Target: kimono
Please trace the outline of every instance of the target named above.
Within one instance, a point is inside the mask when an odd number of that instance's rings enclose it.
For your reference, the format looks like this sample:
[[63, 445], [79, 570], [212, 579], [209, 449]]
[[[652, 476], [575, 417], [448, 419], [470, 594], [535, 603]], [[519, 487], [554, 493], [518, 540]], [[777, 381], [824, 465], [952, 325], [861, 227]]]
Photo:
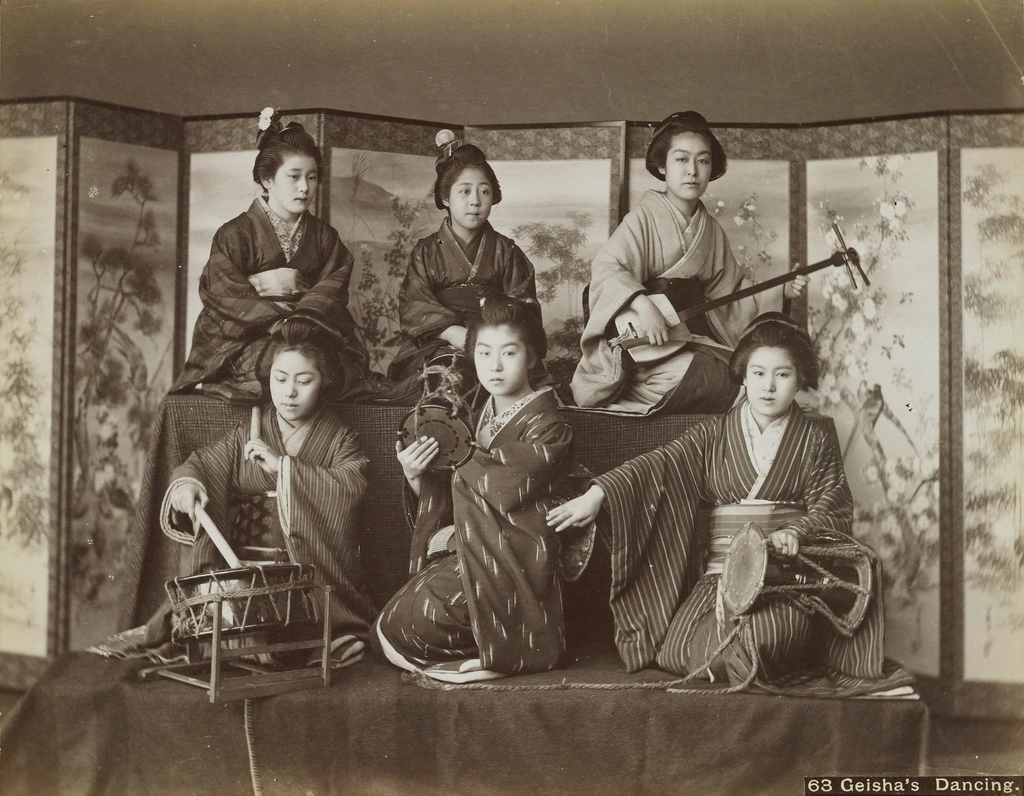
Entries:
[[[413, 530], [411, 545], [411, 580], [384, 607], [376, 628], [403, 657], [420, 665], [479, 657], [485, 669], [506, 674], [545, 671], [557, 667], [565, 646], [560, 568], [560, 538], [546, 524], [546, 512], [560, 500], [556, 490], [569, 472], [573, 454], [573, 428], [559, 419], [556, 398], [548, 387], [513, 406], [513, 411], [493, 420], [485, 407], [477, 428], [477, 445], [470, 459], [451, 474], [427, 471], [418, 501], [410, 500], [407, 506]], [[430, 552], [437, 544], [440, 529], [441, 550]]]
[[[347, 306], [353, 258], [334, 229], [307, 212], [303, 214], [294, 233], [299, 245], [286, 253], [259, 198], [244, 213], [220, 227], [214, 237], [210, 258], [200, 278], [199, 290], [203, 306], [196, 321], [190, 353], [184, 371], [170, 392], [185, 392], [202, 383], [203, 391], [231, 401], [257, 403], [262, 396], [260, 380], [269, 364], [261, 361], [276, 322], [292, 316], [311, 320], [335, 341], [340, 379], [328, 399], [345, 400], [367, 388], [365, 381], [370, 375], [366, 350], [356, 335], [355, 324]], [[267, 295], [258, 288], [259, 279], [278, 269], [295, 269], [295, 289], [282, 296]]]
[[196, 451], [174, 471], [161, 508], [162, 531], [177, 542], [193, 546], [191, 573], [228, 568], [226, 563], [206, 533], [193, 534], [190, 520], [170, 510], [170, 492], [184, 480], [201, 483], [210, 498], [206, 510], [243, 562], [248, 545], [273, 559], [275, 546], [284, 562], [315, 566], [314, 580], [331, 588], [331, 620], [334, 637], [348, 633], [364, 638], [376, 612], [361, 588], [361, 565], [356, 511], [367, 485], [365, 472], [369, 462], [358, 446], [357, 436], [327, 407], [313, 417], [297, 455], [287, 455], [273, 405], [265, 407], [260, 417], [261, 439], [282, 458], [276, 478], [242, 456], [249, 434], [249, 424], [240, 425], [217, 442]]
[[389, 368], [388, 377], [404, 386], [396, 391], [416, 395], [419, 391], [418, 380], [424, 364], [438, 354], [452, 350], [438, 334], [453, 325], [467, 326], [479, 315], [481, 298], [499, 295], [507, 295], [529, 303], [541, 311], [537, 302], [534, 269], [524, 253], [512, 240], [497, 232], [487, 222], [474, 244], [476, 248], [471, 261], [451, 230], [450, 222], [446, 219], [437, 232], [418, 241], [412, 250], [410, 263], [399, 293], [399, 314], [402, 338], [398, 353]]
[[[736, 388], [728, 383], [727, 358], [749, 321], [763, 312], [782, 309], [783, 289], [773, 288], [714, 310], [706, 315], [711, 336], [698, 336], [667, 360], [636, 368], [622, 350], [608, 345], [607, 336], [616, 316], [655, 278], [696, 281], [706, 301], [719, 298], [749, 286], [732, 253], [723, 229], [699, 201], [689, 225], [663, 192], [647, 191], [636, 208], [628, 213], [592, 263], [588, 300], [590, 314], [581, 338], [582, 357], [570, 384], [574, 399], [580, 407], [605, 407], [627, 413], [645, 414], [661, 408], [675, 397], [678, 403], [671, 411], [697, 413], [726, 411], [736, 397]], [[692, 369], [690, 384], [680, 384]], [[673, 396], [674, 390], [687, 396]]]
[[[850, 637], [838, 633], [823, 619], [806, 615], [787, 600], [764, 594], [751, 610], [753, 649], [738, 638], [727, 644], [717, 660], [711, 660], [736, 618], [722, 617], [717, 595], [721, 566], [713, 567], [714, 546], [705, 569], [705, 555], [709, 550], [708, 532], [698, 524], [698, 510], [707, 505], [744, 510], [746, 501], [767, 501], [783, 518], [764, 531], [786, 528], [797, 533], [801, 546], [823, 539], [851, 541], [852, 499], [833, 426], [808, 417], [793, 405], [767, 462], [755, 463], [742, 415], [750, 410], [745, 400], [726, 415], [708, 419], [687, 429], [680, 438], [594, 479], [604, 491], [610, 521], [612, 581], [610, 602], [615, 622], [615, 638], [620, 656], [630, 672], [654, 665], [680, 675], [698, 674], [709, 664], [712, 680], [726, 677], [735, 685], [756, 670], [758, 688], [795, 682], [807, 687], [812, 678], [827, 673], [833, 686], [811, 695], [845, 695], [887, 689], [897, 683], [883, 665], [884, 620], [880, 593], [873, 593], [863, 620]], [[877, 558], [863, 547], [870, 558], [879, 584]]]

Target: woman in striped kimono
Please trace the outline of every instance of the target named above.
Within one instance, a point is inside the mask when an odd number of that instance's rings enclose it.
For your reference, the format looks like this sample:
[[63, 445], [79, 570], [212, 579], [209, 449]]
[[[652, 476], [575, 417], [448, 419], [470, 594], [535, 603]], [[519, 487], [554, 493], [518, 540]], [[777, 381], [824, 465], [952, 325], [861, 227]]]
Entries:
[[216, 442], [198, 450], [174, 471], [161, 508], [162, 530], [174, 540], [193, 547], [189, 574], [226, 568], [226, 563], [196, 520], [195, 504], [203, 506], [244, 564], [279, 563], [314, 565], [316, 581], [331, 586], [331, 617], [334, 639], [346, 639], [350, 655], [360, 651], [375, 610], [361, 590], [361, 568], [355, 513], [367, 485], [365, 474], [368, 463], [355, 435], [320, 398], [334, 374], [326, 347], [316, 342], [317, 330], [299, 318], [285, 321], [271, 342], [270, 392], [273, 402], [259, 410], [258, 422], [241, 424]]
[[[883, 621], [881, 600], [875, 593], [860, 625], [851, 637], [828, 632], [827, 624], [779, 594], [763, 595], [750, 614], [749, 633], [732, 633], [739, 619], [728, 614], [718, 597], [721, 568], [731, 535], [749, 519], [762, 528], [778, 556], [793, 557], [803, 545], [824, 539], [849, 541], [853, 505], [833, 427], [805, 414], [793, 403], [797, 390], [816, 382], [818, 366], [808, 335], [785, 316], [772, 312], [753, 321], [729, 361], [731, 377], [745, 386], [745, 399], [723, 416], [707, 419], [689, 428], [676, 440], [596, 478], [587, 493], [551, 511], [548, 522], [557, 530], [592, 521], [603, 506], [610, 517], [613, 572], [611, 598], [619, 653], [630, 672], [654, 665], [674, 673], [729, 682], [734, 688], [792, 681], [826, 666], [839, 676], [840, 688], [830, 693], [856, 693], [892, 686], [883, 676]], [[699, 530], [698, 509], [712, 505], [709, 539]]]
[[546, 340], [537, 314], [523, 302], [508, 298], [486, 301], [466, 340], [482, 387], [490, 394], [476, 424], [476, 445], [469, 460], [450, 473], [427, 469], [439, 449], [436, 440], [424, 437], [397, 451], [408, 482], [407, 511], [413, 530], [411, 546], [411, 581], [392, 598], [378, 618], [373, 639], [386, 659], [398, 667], [449, 682], [468, 682], [556, 668], [565, 646], [561, 591], [560, 540], [544, 518], [557, 499], [555, 492], [572, 467], [573, 429], [559, 418], [558, 404], [550, 387], [534, 391], [527, 378], [531, 367], [545, 354]]

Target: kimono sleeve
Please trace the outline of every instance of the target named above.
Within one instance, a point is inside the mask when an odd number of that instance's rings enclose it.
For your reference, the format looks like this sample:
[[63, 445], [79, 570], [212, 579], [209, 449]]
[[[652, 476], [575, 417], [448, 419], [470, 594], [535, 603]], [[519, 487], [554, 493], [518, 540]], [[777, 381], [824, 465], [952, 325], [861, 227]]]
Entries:
[[806, 516], [781, 526], [779, 530], [786, 529], [795, 531], [802, 543], [813, 542], [814, 536], [824, 532], [838, 532], [849, 536], [852, 528], [853, 508], [852, 494], [846, 477], [839, 445], [832, 426], [829, 431], [817, 430], [814, 437], [815, 449], [811, 451], [805, 466], [808, 468], [808, 480], [804, 495], [804, 501], [807, 511]]
[[419, 242], [413, 249], [408, 267], [399, 294], [399, 318], [402, 331], [420, 341], [453, 325], [461, 325], [462, 321], [457, 314], [443, 305], [434, 292], [435, 287], [428, 271], [426, 252], [428, 247]]
[[503, 277], [503, 290], [504, 294], [528, 303], [538, 307], [535, 270], [533, 265], [524, 252], [517, 245], [512, 244], [509, 251]]
[[519, 440], [495, 446], [488, 450], [475, 449], [471, 459], [455, 471], [455, 477], [472, 484], [476, 492], [501, 511], [505, 512], [518, 508], [548, 495], [553, 487], [568, 473], [572, 457], [573, 431], [570, 425], [560, 421], [547, 424], [528, 430]]
[[252, 327], [264, 328], [291, 312], [286, 306], [261, 297], [248, 280], [248, 275], [256, 271], [255, 236], [244, 234], [244, 230], [224, 225], [215, 234], [209, 260], [200, 278], [199, 291], [203, 306], [218, 326], [225, 338], [240, 338]]
[[299, 302], [296, 311], [301, 312], [311, 312], [329, 315], [338, 307], [345, 308], [348, 302], [348, 292], [354, 264], [354, 257], [333, 228], [323, 225], [318, 230], [321, 236], [319, 256], [322, 263], [319, 279], [306, 293]]
[[648, 238], [651, 222], [641, 207], [627, 215], [592, 262], [589, 300], [592, 313], [603, 317], [605, 325], [630, 303], [637, 294], [646, 293], [643, 283], [647, 278], [649, 254]]

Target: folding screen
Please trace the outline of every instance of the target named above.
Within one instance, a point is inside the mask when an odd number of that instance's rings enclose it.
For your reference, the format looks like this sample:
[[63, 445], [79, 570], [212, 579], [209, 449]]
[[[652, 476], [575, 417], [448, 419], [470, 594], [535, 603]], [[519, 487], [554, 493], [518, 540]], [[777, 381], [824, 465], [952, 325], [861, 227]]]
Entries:
[[63, 264], [66, 229], [65, 219], [68, 106], [64, 101], [0, 105], [0, 335], [5, 342], [0, 352], [0, 687], [25, 688], [41, 673], [48, 656], [57, 653], [61, 644], [61, 578], [57, 575], [64, 549], [60, 519], [62, 459], [67, 443], [61, 429], [63, 382], [61, 353], [65, 344], [63, 318], [65, 305]]
[[68, 647], [81, 649], [116, 631], [123, 551], [135, 510], [150, 433], [159, 403], [173, 380], [175, 326], [181, 120], [174, 117], [75, 101], [72, 106], [70, 216], [73, 221], [69, 272], [73, 281], [73, 385], [70, 514]]
[[820, 384], [821, 412], [834, 417], [855, 502], [854, 535], [871, 545], [883, 559], [887, 625], [886, 652], [918, 674], [940, 676], [940, 538], [950, 522], [944, 490], [947, 461], [940, 456], [949, 406], [946, 347], [948, 266], [946, 255], [946, 120], [940, 117], [814, 128], [805, 131], [807, 256], [811, 262], [827, 257], [836, 246], [829, 231], [833, 222], [841, 225], [847, 245], [857, 250], [871, 285], [854, 286], [844, 269], [822, 271], [809, 292], [809, 324], [822, 364]]
[[954, 489], [950, 507], [957, 520], [948, 550], [950, 580], [964, 588], [949, 590], [949, 632], [944, 632], [949, 677], [958, 685], [951, 693], [953, 712], [983, 716], [1021, 716], [1024, 678], [1024, 514], [1024, 345], [1021, 341], [1024, 284], [1024, 114], [981, 114], [950, 118], [951, 317], [951, 465]]
[[[982, 716], [1024, 716], [1019, 658], [1024, 651], [1021, 423], [1021, 208], [1024, 202], [1024, 115], [978, 114], [808, 126], [715, 128], [731, 162], [726, 175], [710, 185], [704, 203], [723, 225], [739, 262], [758, 280], [830, 254], [829, 225], [838, 221], [873, 284], [854, 289], [840, 268], [816, 273], [803, 308], [823, 361], [821, 411], [834, 417], [857, 506], [854, 532], [878, 550], [885, 564], [888, 653], [916, 672], [935, 710]], [[95, 103], [62, 101], [0, 103], [0, 272], [5, 346], [0, 379], [0, 685], [19, 687], [34, 679], [46, 657], [88, 643], [112, 631], [120, 562], [156, 404], [181, 366], [199, 307], [197, 284], [217, 228], [252, 202], [257, 115], [181, 119]], [[491, 224], [516, 240], [535, 264], [551, 345], [550, 370], [565, 384], [577, 359], [582, 294], [593, 255], [646, 188], [663, 186], [642, 168], [650, 124], [605, 123], [455, 130], [488, 153], [505, 195], [492, 212]], [[448, 125], [318, 111], [284, 113], [305, 125], [324, 152], [324, 173], [316, 212], [334, 225], [356, 257], [350, 302], [377, 371], [386, 372], [397, 334], [397, 292], [414, 240], [434, 230], [444, 216], [432, 203], [436, 131]], [[366, 557], [404, 555], [402, 534], [366, 529]], [[372, 584], [383, 595], [396, 584]]]

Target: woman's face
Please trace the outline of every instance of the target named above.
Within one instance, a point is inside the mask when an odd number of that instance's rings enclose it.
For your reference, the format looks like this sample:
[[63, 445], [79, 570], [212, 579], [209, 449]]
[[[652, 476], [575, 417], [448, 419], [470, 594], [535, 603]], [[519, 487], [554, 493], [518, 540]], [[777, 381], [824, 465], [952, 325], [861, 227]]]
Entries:
[[458, 236], [466, 241], [472, 240], [487, 221], [493, 202], [493, 189], [484, 171], [477, 167], [467, 167], [459, 174], [450, 190], [448, 198], [444, 200], [444, 205], [448, 208], [452, 227]]
[[271, 209], [285, 221], [294, 222], [312, 203], [318, 183], [319, 175], [315, 159], [309, 155], [294, 154], [287, 156], [272, 179], [263, 179], [262, 184], [267, 193], [267, 202]]
[[789, 410], [800, 388], [798, 371], [789, 351], [775, 347], [761, 347], [754, 350], [748, 360], [744, 382], [747, 397], [754, 417], [762, 431], [773, 421], [785, 415]]
[[286, 350], [276, 354], [271, 368], [270, 379], [271, 398], [280, 416], [290, 422], [299, 422], [306, 419], [312, 415], [316, 407], [322, 383], [322, 375], [315, 363], [302, 353], [292, 350]]
[[665, 178], [667, 195], [670, 201], [690, 216], [697, 202], [707, 189], [712, 169], [712, 155], [708, 143], [702, 135], [686, 132], [676, 134], [673, 138], [667, 153], [665, 166], [662, 172]]
[[478, 330], [473, 354], [477, 375], [481, 384], [490, 394], [503, 399], [502, 403], [510, 404], [532, 392], [527, 377], [533, 360], [526, 345], [508, 325], [485, 327]]

